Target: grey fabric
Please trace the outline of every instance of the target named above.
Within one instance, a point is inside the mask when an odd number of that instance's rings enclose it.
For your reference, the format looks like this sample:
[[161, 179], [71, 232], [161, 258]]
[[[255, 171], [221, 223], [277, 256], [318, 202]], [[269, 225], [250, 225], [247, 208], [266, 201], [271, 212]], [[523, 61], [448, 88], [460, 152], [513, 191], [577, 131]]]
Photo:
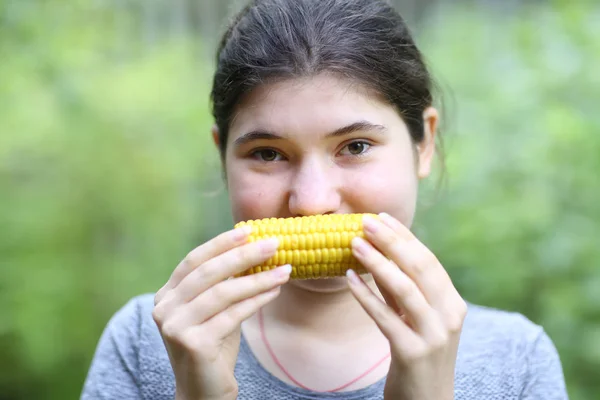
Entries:
[[[568, 400], [561, 363], [555, 346], [543, 329], [520, 314], [483, 307], [468, 303], [469, 309], [464, 325], [459, 348], [455, 378], [455, 400], [479, 399], [492, 400], [520, 399], [525, 400]], [[173, 399], [175, 390], [174, 376], [163, 342], [151, 315], [153, 307], [153, 294], [146, 294], [134, 298], [112, 317], [101, 337], [83, 388], [81, 399]], [[270, 399], [350, 399], [361, 400], [382, 399], [385, 378], [363, 389], [347, 392], [323, 394], [288, 385], [272, 375], [256, 360], [242, 334], [241, 345], [235, 371], [239, 387], [239, 400]]]

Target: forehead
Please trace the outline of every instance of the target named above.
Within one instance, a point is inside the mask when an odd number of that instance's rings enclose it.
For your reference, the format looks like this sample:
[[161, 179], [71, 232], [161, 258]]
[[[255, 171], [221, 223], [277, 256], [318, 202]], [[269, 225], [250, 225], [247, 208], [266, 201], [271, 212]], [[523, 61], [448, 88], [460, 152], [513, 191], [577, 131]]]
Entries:
[[368, 121], [374, 124], [389, 125], [393, 119], [400, 119], [393, 107], [382, 101], [374, 94], [358, 84], [329, 75], [319, 75], [314, 77], [286, 80], [265, 84], [255, 89], [243, 98], [237, 108], [230, 127], [230, 141], [249, 130], [262, 129], [293, 135], [297, 132], [305, 132], [325, 133], [360, 120]]

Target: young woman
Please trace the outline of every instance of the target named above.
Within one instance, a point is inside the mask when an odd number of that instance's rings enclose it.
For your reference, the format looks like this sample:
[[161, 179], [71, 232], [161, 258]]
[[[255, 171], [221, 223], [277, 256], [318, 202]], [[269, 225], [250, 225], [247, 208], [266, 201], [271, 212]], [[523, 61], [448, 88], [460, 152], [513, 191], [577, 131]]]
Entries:
[[81, 398], [180, 399], [382, 399], [407, 400], [494, 399], [567, 399], [563, 374], [557, 351], [543, 329], [518, 314], [476, 306], [463, 301], [438, 258], [409, 231], [416, 209], [419, 180], [428, 177], [434, 156], [439, 113], [432, 107], [431, 78], [403, 20], [386, 2], [375, 0], [256, 0], [241, 11], [224, 36], [219, 49], [212, 96], [215, 124], [212, 134], [222, 160], [235, 221], [336, 213], [378, 213], [380, 218], [364, 218], [366, 240], [354, 239], [352, 252], [369, 273], [359, 276], [350, 269], [346, 277], [311, 280], [289, 280], [290, 266], [239, 278], [231, 277], [272, 257], [279, 243], [274, 239], [248, 243], [246, 230], [240, 228], [222, 234], [192, 250], [174, 270], [169, 280], [156, 294], [136, 297], [113, 317], [101, 338]]

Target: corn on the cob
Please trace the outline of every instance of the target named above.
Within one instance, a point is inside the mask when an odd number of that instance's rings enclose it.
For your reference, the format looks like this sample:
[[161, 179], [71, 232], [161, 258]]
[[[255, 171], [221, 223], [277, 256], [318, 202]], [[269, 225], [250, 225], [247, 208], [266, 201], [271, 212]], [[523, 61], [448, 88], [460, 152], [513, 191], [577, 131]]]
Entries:
[[[243, 276], [275, 268], [281, 265], [288, 264], [292, 265], [291, 279], [310, 279], [325, 278], [344, 275], [350, 267], [358, 273], [367, 273], [362, 266], [352, 254], [351, 247], [351, 241], [355, 236], [364, 237], [362, 219], [365, 214], [330, 214], [287, 218], [270, 218], [240, 222], [234, 227], [249, 226], [253, 227], [249, 239], [249, 243], [271, 237], [277, 237], [280, 243], [276, 254], [264, 263], [249, 269], [237, 276]], [[367, 214], [376, 217], [377, 215]]]

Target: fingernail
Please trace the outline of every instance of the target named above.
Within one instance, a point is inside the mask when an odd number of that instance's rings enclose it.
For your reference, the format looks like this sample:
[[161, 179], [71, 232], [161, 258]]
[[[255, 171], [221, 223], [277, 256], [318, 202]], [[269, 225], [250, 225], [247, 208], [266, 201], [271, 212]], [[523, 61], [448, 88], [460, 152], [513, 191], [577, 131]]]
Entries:
[[366, 217], [363, 217], [363, 228], [367, 231], [371, 233], [375, 233], [378, 229], [377, 225], [377, 221], [375, 221], [372, 217], [368, 216], [364, 216]]
[[277, 238], [273, 237], [268, 239], [267, 239], [260, 242], [259, 243], [261, 249], [264, 254], [268, 254], [272, 253], [277, 249], [279, 245], [279, 241]]
[[360, 282], [359, 278], [355, 271], [351, 269], [349, 269], [346, 271], [346, 275], [348, 279], [348, 280], [351, 284], [358, 285]]
[[239, 241], [247, 237], [252, 231], [252, 227], [248, 225], [245, 225], [235, 229], [233, 232], [233, 237], [235, 241]]
[[382, 212], [378, 214], [382, 219], [388, 219], [392, 217], [388, 214], [389, 213], [384, 212]]
[[393, 229], [395, 224], [394, 220], [392, 216], [384, 212], [383, 212], [379, 214], [379, 215], [381, 219], [382, 223]]
[[367, 251], [367, 246], [368, 248], [366, 241], [360, 237], [354, 237], [351, 242], [353, 251], [357, 253], [358, 255], [363, 256], [365, 255]]
[[288, 264], [278, 267], [274, 270], [274, 274], [278, 277], [282, 277], [280, 278], [286, 277], [290, 274], [292, 270], [292, 266], [289, 264]]

